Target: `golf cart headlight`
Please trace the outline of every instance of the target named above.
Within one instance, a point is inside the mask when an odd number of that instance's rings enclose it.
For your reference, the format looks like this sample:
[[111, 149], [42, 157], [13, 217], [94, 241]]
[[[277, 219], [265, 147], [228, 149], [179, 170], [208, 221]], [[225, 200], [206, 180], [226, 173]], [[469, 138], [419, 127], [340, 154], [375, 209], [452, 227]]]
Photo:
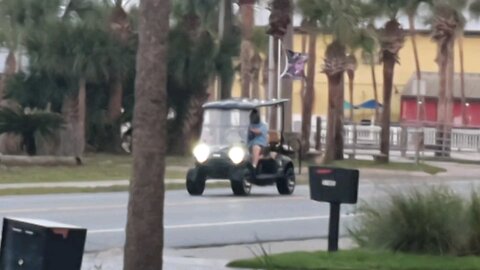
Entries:
[[238, 164], [242, 162], [243, 161], [245, 156], [245, 152], [243, 148], [239, 147], [233, 147], [229, 150], [228, 155], [230, 159], [231, 159], [234, 164]]
[[205, 162], [208, 158], [210, 154], [210, 148], [205, 144], [199, 144], [194, 148], [193, 153], [193, 154], [196, 159], [199, 163], [201, 163]]

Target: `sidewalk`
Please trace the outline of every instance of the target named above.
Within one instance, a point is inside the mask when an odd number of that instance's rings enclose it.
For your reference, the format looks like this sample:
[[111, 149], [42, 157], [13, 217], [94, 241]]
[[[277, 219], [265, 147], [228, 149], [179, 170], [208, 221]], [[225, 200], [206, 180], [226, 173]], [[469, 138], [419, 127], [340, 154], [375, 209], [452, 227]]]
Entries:
[[[307, 240], [295, 241], [273, 242], [258, 244], [252, 244], [234, 245], [218, 247], [209, 247], [189, 249], [164, 249], [164, 270], [220, 270], [233, 269], [225, 266], [232, 260], [253, 258], [253, 257], [262, 255], [262, 245], [267, 254], [273, 254], [296, 251], [300, 250], [305, 251], [310, 251], [327, 250], [327, 239], [311, 239]], [[123, 250], [120, 248], [98, 253], [85, 254], [81, 270], [115, 270], [122, 269], [123, 263]], [[354, 243], [349, 239], [344, 238], [339, 241], [339, 249], [348, 249], [354, 247]]]

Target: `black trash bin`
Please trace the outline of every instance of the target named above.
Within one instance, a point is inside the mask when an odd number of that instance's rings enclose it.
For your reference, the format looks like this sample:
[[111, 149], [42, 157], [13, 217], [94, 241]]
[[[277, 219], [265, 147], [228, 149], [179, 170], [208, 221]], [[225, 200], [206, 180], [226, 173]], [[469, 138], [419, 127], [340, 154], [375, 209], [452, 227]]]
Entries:
[[0, 253], [0, 270], [80, 270], [82, 262], [87, 230], [79, 227], [48, 221], [32, 219], [4, 218], [3, 224], [1, 248]]

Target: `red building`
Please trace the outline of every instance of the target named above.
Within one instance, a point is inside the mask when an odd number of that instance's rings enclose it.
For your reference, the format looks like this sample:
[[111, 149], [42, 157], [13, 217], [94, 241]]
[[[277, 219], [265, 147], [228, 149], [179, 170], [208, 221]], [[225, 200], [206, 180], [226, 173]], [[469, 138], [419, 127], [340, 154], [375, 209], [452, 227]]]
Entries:
[[[420, 120], [425, 122], [432, 123], [437, 122], [437, 105], [439, 89], [439, 77], [437, 72], [422, 72], [421, 94], [422, 100], [419, 107], [417, 104], [417, 89], [416, 75], [413, 75], [403, 90], [401, 98], [401, 122], [417, 122], [417, 107], [420, 108]], [[471, 74], [465, 74], [466, 120], [466, 125], [471, 126], [480, 126], [480, 74]], [[462, 126], [461, 115], [462, 105], [461, 101], [460, 80], [459, 74], [455, 74], [454, 87], [453, 125], [458, 126]]]

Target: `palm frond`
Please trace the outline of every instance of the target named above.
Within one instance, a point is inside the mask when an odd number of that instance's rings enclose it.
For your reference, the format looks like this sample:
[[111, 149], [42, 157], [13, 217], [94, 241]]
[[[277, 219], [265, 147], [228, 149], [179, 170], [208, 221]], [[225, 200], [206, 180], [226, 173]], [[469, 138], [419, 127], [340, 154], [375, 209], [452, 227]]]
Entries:
[[63, 118], [59, 114], [37, 111], [26, 113], [22, 110], [16, 110], [9, 108], [4, 108], [0, 110], [0, 134], [7, 133], [21, 135], [38, 133], [44, 136], [50, 136], [57, 130], [63, 127], [64, 123]]

